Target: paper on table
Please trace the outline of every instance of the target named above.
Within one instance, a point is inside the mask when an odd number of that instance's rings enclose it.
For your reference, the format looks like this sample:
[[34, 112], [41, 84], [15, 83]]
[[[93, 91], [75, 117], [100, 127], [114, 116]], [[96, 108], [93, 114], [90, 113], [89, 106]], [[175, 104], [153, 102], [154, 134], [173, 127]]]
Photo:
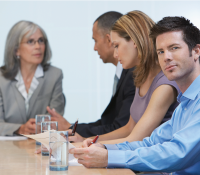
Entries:
[[0, 140], [5, 140], [16, 141], [23, 140], [27, 140], [27, 137], [21, 136], [0, 136]]
[[[49, 151], [49, 132], [51, 131], [48, 131], [46, 132], [33, 135], [23, 135], [25, 136], [33, 139], [39, 142], [41, 142]], [[71, 161], [75, 162], [73, 154], [70, 154], [69, 152], [69, 161], [73, 160]], [[70, 143], [69, 144], [69, 149], [74, 148], [76, 147]], [[52, 149], [52, 153], [53, 155], [53, 151]]]
[[81, 163], [80, 165], [75, 157], [74, 160], [73, 158], [70, 162], [69, 160], [69, 166], [83, 166]]

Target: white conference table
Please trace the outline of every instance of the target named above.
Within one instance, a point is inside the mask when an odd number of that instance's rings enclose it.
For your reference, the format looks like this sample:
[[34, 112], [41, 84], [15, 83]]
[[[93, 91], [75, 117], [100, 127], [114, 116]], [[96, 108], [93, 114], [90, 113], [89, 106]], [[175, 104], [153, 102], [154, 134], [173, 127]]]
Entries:
[[83, 166], [69, 166], [69, 167], [68, 171], [49, 171], [48, 162], [48, 156], [43, 156], [40, 154], [35, 154], [34, 151], [40, 147], [36, 145], [34, 140], [28, 139], [29, 140], [15, 141], [0, 141], [0, 175], [59, 175], [94, 175], [136, 175], [131, 170], [127, 169], [117, 169], [95, 168], [86, 168]]

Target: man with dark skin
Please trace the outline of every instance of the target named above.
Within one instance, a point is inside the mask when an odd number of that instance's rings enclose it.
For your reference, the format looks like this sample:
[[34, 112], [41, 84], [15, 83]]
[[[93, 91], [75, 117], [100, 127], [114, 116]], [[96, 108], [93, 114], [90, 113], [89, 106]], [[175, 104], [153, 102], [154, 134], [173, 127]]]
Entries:
[[[114, 51], [114, 48], [111, 41], [110, 34], [110, 29], [116, 20], [123, 15], [120, 13], [111, 11], [103, 14], [95, 20], [92, 31], [93, 33], [92, 37], [95, 41], [94, 50], [98, 52], [98, 54], [104, 63], [111, 63], [116, 67], [116, 71], [114, 84], [113, 89], [113, 94], [110, 102], [105, 110], [101, 116], [101, 119], [97, 120], [96, 122], [79, 124], [77, 125], [76, 132], [75, 136], [69, 138], [70, 141], [79, 142], [84, 140], [85, 138], [93, 136], [105, 134], [112, 131], [117, 129], [125, 125], [129, 121], [130, 113], [130, 107], [134, 97], [135, 91], [135, 87], [133, 81], [133, 73], [132, 75], [133, 68], [125, 70], [118, 61], [113, 55]], [[52, 121], [58, 121], [58, 130], [66, 130], [74, 128], [67, 120], [60, 115], [53, 109], [48, 108], [47, 106], [47, 110], [51, 116]], [[71, 130], [69, 130], [69, 134], [71, 134]]]

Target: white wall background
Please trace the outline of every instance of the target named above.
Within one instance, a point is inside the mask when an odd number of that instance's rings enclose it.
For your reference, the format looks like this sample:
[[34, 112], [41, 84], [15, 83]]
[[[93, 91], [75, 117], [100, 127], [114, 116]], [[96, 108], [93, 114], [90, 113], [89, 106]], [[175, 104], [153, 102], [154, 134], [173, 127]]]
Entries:
[[0, 1], [0, 67], [3, 63], [3, 59], [6, 36], [11, 27], [20, 20], [30, 20], [40, 25], [46, 32], [53, 52], [52, 65], [62, 68], [64, 76], [63, 83], [63, 88], [67, 101], [64, 117], [73, 123], [78, 117], [80, 122], [87, 122], [94, 121], [100, 118], [101, 114], [111, 99], [113, 80], [115, 71], [115, 67], [110, 64], [103, 64], [98, 55], [93, 49], [94, 43], [92, 39], [92, 28], [94, 20], [103, 13], [109, 11], [118, 11], [124, 14], [133, 10], [140, 10], [144, 12], [152, 18], [156, 22], [165, 16], [183, 16], [190, 19], [194, 24], [200, 27], [200, 14], [199, 10], [200, 6], [200, 1]]

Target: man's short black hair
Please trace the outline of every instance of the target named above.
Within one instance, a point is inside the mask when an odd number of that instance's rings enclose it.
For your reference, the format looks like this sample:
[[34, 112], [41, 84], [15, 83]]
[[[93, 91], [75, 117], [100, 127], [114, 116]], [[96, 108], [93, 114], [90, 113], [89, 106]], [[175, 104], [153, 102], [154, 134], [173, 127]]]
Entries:
[[164, 33], [172, 31], [182, 31], [183, 35], [183, 39], [188, 46], [190, 52], [191, 54], [192, 49], [198, 44], [200, 44], [200, 30], [190, 22], [190, 20], [183, 17], [179, 17], [175, 16], [176, 17], [165, 17], [154, 25], [151, 30], [150, 37], [152, 37], [154, 41], [154, 45], [155, 44], [157, 36]]
[[105, 32], [105, 33], [109, 33], [111, 29], [111, 28], [113, 25], [122, 15], [121, 13], [114, 11], [110, 11], [108, 12], [107, 12], [98, 17], [94, 22], [94, 24], [97, 20], [98, 22], [97, 27]]

